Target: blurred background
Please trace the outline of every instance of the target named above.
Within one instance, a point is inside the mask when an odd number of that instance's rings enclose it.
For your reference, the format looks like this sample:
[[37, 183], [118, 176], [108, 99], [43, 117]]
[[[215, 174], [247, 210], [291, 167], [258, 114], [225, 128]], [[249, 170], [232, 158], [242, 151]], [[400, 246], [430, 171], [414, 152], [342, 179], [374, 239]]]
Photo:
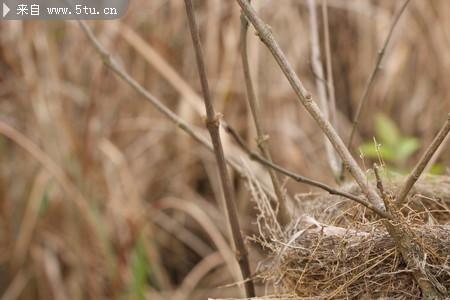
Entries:
[[[228, 230], [221, 205], [221, 190], [213, 155], [204, 147], [191, 139], [104, 66], [78, 24], [72, 21], [5, 21], [0, 25], [0, 299], [197, 299], [238, 297], [242, 295], [236, 283], [240, 280], [228, 241]], [[373, 139], [382, 144], [381, 156], [389, 168], [401, 174], [410, 170], [446, 119], [450, 108], [450, 2], [446, 0], [412, 0], [396, 28], [362, 116], [352, 151], [366, 170], [375, 158]], [[182, 0], [133, 0], [125, 17], [121, 20], [88, 22], [97, 37], [129, 73], [149, 91], [206, 137], [203, 125], [203, 109], [193, 50]], [[328, 0], [331, 51], [336, 98], [338, 131], [344, 141], [348, 139], [357, 104], [394, 17], [403, 1], [381, 0]], [[327, 161], [323, 139], [314, 122], [300, 105], [272, 57], [249, 27], [249, 56], [263, 116], [267, 126], [274, 161], [299, 173], [333, 185], [335, 181]], [[255, 132], [247, 104], [239, 51], [240, 11], [236, 1], [205, 0], [195, 2], [211, 88], [217, 110], [256, 149]], [[312, 70], [308, 2], [300, 0], [254, 0], [253, 4], [272, 30], [305, 85], [317, 99], [316, 76]], [[245, 235], [255, 234], [255, 211], [245, 178], [233, 172], [233, 181]], [[269, 183], [265, 170], [249, 162], [230, 138], [223, 134], [226, 153], [248, 167], [248, 172]], [[440, 149], [440, 156], [429, 171], [435, 174], [448, 174], [450, 155], [449, 146]], [[279, 177], [289, 196], [314, 189]], [[252, 270], [264, 261], [264, 252], [249, 242]], [[265, 286], [260, 282], [258, 294], [265, 294]], [[319, 22], [322, 49], [323, 23]]]

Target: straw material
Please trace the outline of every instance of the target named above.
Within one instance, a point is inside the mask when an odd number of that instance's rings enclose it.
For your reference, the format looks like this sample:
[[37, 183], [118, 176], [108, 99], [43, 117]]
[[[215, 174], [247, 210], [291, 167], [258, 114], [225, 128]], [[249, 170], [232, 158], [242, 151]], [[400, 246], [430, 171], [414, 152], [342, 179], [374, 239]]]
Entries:
[[[300, 214], [295, 218], [288, 231], [280, 234], [278, 229], [272, 230], [273, 219], [267, 222], [268, 212], [263, 210], [259, 219], [260, 225], [260, 234], [253, 239], [271, 253], [270, 261], [260, 266], [260, 277], [265, 281], [280, 287], [283, 293], [295, 294], [299, 299], [370, 299], [387, 297], [391, 299], [421, 299], [421, 292], [409, 269], [404, 263], [392, 240], [374, 214], [349, 200], [326, 194], [302, 194], [297, 196]], [[439, 289], [450, 291], [450, 177], [436, 177], [423, 180], [412, 190], [402, 211], [405, 220], [415, 233], [417, 241], [425, 247], [427, 255], [420, 262], [428, 265]], [[352, 184], [343, 188], [353, 194], [360, 194], [359, 189]], [[385, 186], [392, 194], [401, 182], [393, 182]], [[260, 209], [267, 206], [257, 205]]]

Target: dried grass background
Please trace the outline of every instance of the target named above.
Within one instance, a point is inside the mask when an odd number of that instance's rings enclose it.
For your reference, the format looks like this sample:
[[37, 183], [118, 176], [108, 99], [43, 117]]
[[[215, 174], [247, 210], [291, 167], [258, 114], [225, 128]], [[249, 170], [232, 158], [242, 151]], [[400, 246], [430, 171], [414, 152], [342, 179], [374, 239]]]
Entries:
[[[4, 21], [0, 25], [0, 289], [2, 299], [205, 299], [209, 297], [240, 297], [240, 289], [231, 283], [240, 281], [231, 249], [227, 245], [227, 227], [220, 205], [220, 187], [213, 157], [207, 150], [187, 137], [103, 66], [76, 22], [35, 21], [26, 22]], [[450, 3], [446, 0], [413, 0], [399, 24], [363, 116], [356, 145], [373, 138], [373, 113], [383, 111], [395, 121], [405, 135], [418, 137], [423, 145], [428, 145], [450, 110]], [[198, 95], [199, 87], [192, 46], [188, 33], [183, 2], [179, 0], [131, 1], [127, 15], [120, 21], [90, 22], [99, 38], [134, 77], [174, 111], [203, 131], [203, 110]], [[328, 0], [332, 40], [331, 44], [339, 115], [339, 132], [345, 139], [350, 131], [350, 120], [399, 1]], [[296, 103], [294, 94], [264, 47], [255, 36], [250, 43], [250, 54], [275, 161], [301, 173], [332, 184], [333, 178], [327, 164], [322, 137], [306, 112]], [[254, 146], [255, 135], [245, 102], [245, 93], [238, 50], [239, 30], [239, 8], [233, 1], [208, 0], [196, 2], [210, 81], [217, 109]], [[314, 93], [314, 76], [311, 71], [307, 7], [305, 1], [257, 0], [254, 5], [269, 24], [306, 86]], [[246, 233], [256, 232], [254, 204], [245, 180], [235, 175], [235, 186], [241, 219]], [[242, 159], [252, 175], [268, 180], [263, 169], [247, 162], [230, 140], [225, 140], [226, 153]], [[290, 194], [307, 191], [311, 188], [284, 180]], [[253, 245], [251, 253], [253, 271], [265, 253]], [[450, 157], [447, 145], [438, 161], [448, 168]], [[260, 285], [259, 294], [265, 294], [265, 287]]]

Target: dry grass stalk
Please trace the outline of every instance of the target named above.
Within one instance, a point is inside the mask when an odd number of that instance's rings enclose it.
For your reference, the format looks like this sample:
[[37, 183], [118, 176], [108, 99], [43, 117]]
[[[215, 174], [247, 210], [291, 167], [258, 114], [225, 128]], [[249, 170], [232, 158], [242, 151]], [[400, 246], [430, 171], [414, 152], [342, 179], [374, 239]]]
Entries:
[[221, 254], [223, 259], [226, 263], [227, 267], [234, 278], [237, 281], [241, 280], [238, 270], [237, 265], [234, 258], [234, 252], [231, 247], [227, 244], [227, 240], [223, 237], [218, 229], [214, 224], [210, 217], [198, 206], [192, 203], [184, 202], [183, 199], [173, 198], [164, 198], [160, 200], [160, 204], [162, 208], [169, 209], [169, 208], [179, 210], [184, 212], [198, 222], [205, 231], [216, 247]]
[[120, 34], [148, 63], [166, 79], [168, 83], [172, 85], [186, 100], [192, 106], [196, 113], [201, 114], [203, 109], [201, 97], [193, 89], [179, 74], [158, 52], [142, 39], [138, 34], [125, 24], [121, 23], [120, 26]]
[[55, 180], [61, 187], [64, 192], [68, 195], [70, 200], [72, 200], [79, 211], [82, 218], [85, 218], [90, 227], [92, 232], [96, 232], [95, 222], [95, 218], [87, 200], [80, 191], [68, 177], [66, 174], [51, 158], [29, 139], [21, 133], [7, 124], [0, 121], [0, 134], [7, 137], [16, 143], [26, 151], [34, 158], [41, 163], [44, 168], [52, 175]]

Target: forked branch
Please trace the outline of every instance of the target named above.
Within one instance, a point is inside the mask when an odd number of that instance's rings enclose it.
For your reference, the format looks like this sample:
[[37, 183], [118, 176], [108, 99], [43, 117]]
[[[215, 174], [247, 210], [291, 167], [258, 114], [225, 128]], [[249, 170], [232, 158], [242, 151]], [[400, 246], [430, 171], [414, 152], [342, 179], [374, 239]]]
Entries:
[[[270, 162], [272, 161], [268, 143], [268, 137], [263, 120], [260, 115], [259, 104], [257, 100], [255, 91], [252, 79], [248, 56], [247, 42], [248, 22], [244, 14], [241, 14], [241, 28], [240, 37], [241, 57], [247, 94], [247, 100], [249, 105], [256, 130], [257, 136], [257, 144], [263, 157]], [[274, 170], [270, 169], [268, 170], [278, 202], [278, 209], [277, 220], [282, 225], [288, 224], [291, 218], [287, 207], [286, 198], [282, 190], [281, 185]]]
[[291, 178], [296, 181], [312, 186], [316, 187], [328, 192], [330, 194], [340, 196], [349, 199], [358, 203], [375, 212], [380, 218], [391, 219], [391, 217], [388, 213], [381, 209], [375, 206], [371, 203], [364, 199], [343, 191], [338, 190], [334, 188], [323, 183], [298, 174], [291, 171], [268, 160], [256, 152], [252, 151], [245, 143], [245, 142], [232, 127], [225, 123], [222, 123], [222, 125], [227, 132], [231, 135], [236, 142], [248, 155], [251, 159], [256, 161], [268, 168], [269, 168]]
[[300, 102], [314, 119], [323, 132], [328, 138], [341, 158], [345, 165], [353, 176], [363, 192], [368, 198], [371, 203], [378, 208], [383, 209], [384, 205], [377, 193], [369, 184], [365, 175], [352, 156], [342, 140], [339, 136], [334, 128], [325, 117], [317, 105], [313, 100], [311, 95], [303, 85], [275, 39], [270, 29], [256, 13], [247, 0], [236, 0], [245, 14], [256, 30], [261, 40], [267, 47], [274, 57], [298, 98]]
[[[245, 14], [256, 30], [260, 38], [272, 54], [296, 94], [298, 99], [314, 119], [318, 125], [328, 138], [340, 156], [344, 164], [352, 175], [359, 186], [368, 199], [374, 206], [383, 210], [385, 206], [381, 198], [373, 187], [368, 182], [367, 178], [364, 173], [358, 165], [346, 146], [333, 127], [324, 116], [312, 98], [311, 94], [307, 91], [298, 77], [278, 44], [269, 28], [256, 13], [247, 0], [236, 0]], [[414, 234], [405, 222], [396, 224], [388, 220], [382, 221], [390, 235], [395, 241], [396, 246], [401, 251], [403, 259], [411, 268], [419, 270], [413, 273], [414, 278], [421, 288], [424, 298], [429, 299], [441, 299], [441, 293], [433, 283], [434, 281], [429, 272], [428, 267], [421, 264], [415, 259], [410, 259], [416, 257], [424, 257], [426, 254], [424, 247], [416, 242], [414, 238]]]
[[[101, 57], [104, 64], [142, 96], [154, 106], [159, 111], [175, 124], [189, 135], [195, 140], [204, 146], [208, 149], [213, 151], [213, 147], [209, 141], [201, 134], [196, 131], [186, 122], [173, 112], [158, 99], [151, 94], [124, 70], [120, 66], [116, 60], [112, 56], [103, 46], [94, 35], [91, 29], [81, 20], [79, 23], [81, 27], [86, 34], [89, 40]], [[226, 161], [237, 170], [239, 169], [235, 162], [229, 159]]]
[[[122, 68], [117, 61], [105, 48], [94, 35], [92, 31], [86, 23], [80, 20], [79, 24], [96, 51], [97, 51], [106, 67], [107, 67], [140, 95], [179, 128], [208, 150], [212, 152], [214, 151], [212, 144], [207, 138], [183, 119], [169, 109], [161, 100], [157, 98], [136, 81], [133, 77]], [[245, 177], [246, 173], [239, 164], [236, 159], [230, 156], [226, 156], [227, 163], [242, 176]], [[271, 197], [274, 196], [267, 186], [262, 181], [257, 184], [261, 184], [265, 192]]]

